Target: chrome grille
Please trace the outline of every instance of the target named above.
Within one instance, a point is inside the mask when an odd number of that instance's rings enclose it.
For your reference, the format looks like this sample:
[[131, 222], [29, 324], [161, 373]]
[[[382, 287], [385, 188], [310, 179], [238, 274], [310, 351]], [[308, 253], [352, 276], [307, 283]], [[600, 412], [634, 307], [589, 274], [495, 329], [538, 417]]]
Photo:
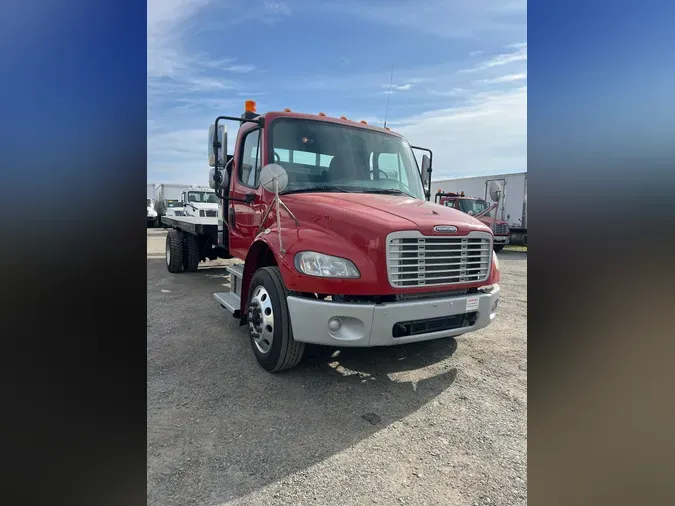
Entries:
[[208, 217], [217, 217], [217, 210], [205, 210], [205, 216]]
[[492, 250], [491, 234], [474, 232], [462, 237], [436, 236], [424, 236], [418, 232], [396, 232], [388, 236], [387, 247], [387, 265], [390, 284], [397, 288], [445, 285], [482, 281], [487, 279], [489, 274]]
[[509, 230], [508, 226], [505, 224], [491, 224], [490, 227], [495, 235], [507, 235]]

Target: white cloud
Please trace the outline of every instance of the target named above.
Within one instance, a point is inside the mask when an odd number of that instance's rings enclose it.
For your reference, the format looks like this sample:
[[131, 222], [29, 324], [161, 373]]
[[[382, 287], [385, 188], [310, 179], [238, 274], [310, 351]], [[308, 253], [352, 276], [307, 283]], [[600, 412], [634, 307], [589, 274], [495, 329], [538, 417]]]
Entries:
[[190, 57], [182, 43], [182, 25], [192, 17], [212, 0], [147, 0], [147, 70], [149, 78], [174, 77], [184, 70], [190, 63]]
[[506, 53], [498, 54], [489, 59], [482, 62], [471, 68], [462, 70], [462, 72], [474, 72], [486, 70], [492, 68], [519, 62], [527, 62], [527, 43], [519, 43], [516, 45], [506, 46], [516, 50]]
[[492, 84], [506, 83], [527, 80], [527, 73], [517, 73], [515, 74], [510, 74], [488, 79], [480, 80], [479, 83]]
[[389, 122], [392, 129], [402, 134], [413, 144], [430, 148], [434, 153], [434, 180], [461, 175], [499, 173], [525, 170], [527, 162], [527, 90], [525, 86], [508, 91], [488, 94], [476, 94], [468, 104], [458, 107], [428, 112], [411, 118]]
[[394, 2], [387, 0], [365, 2], [358, 0], [342, 0], [338, 2], [326, 1], [316, 4], [316, 8], [350, 15], [376, 23], [408, 28], [415, 34], [428, 34], [440, 37], [456, 39], [481, 37], [485, 41], [496, 35], [505, 36], [512, 40], [526, 36], [526, 0], [482, 0], [478, 1], [456, 0], [428, 0], [424, 2], [417, 0], [401, 0]]

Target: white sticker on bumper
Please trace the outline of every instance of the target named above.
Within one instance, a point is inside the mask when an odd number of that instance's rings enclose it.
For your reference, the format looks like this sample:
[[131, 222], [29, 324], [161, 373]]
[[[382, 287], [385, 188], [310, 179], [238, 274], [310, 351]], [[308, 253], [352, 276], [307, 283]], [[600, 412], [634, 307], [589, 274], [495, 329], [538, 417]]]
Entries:
[[479, 298], [477, 297], [471, 297], [466, 300], [466, 311], [474, 311], [478, 309], [479, 305]]

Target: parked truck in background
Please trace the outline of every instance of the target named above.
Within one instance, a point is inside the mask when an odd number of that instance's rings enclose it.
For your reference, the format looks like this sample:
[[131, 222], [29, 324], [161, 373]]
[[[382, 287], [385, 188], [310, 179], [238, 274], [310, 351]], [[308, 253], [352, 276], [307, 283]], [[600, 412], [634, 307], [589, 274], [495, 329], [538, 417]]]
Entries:
[[508, 225], [510, 233], [509, 243], [516, 245], [527, 245], [527, 172], [440, 180], [433, 182], [433, 187], [443, 193], [463, 193], [468, 196], [477, 197], [489, 201], [488, 189], [491, 182], [496, 181], [502, 186], [503, 194], [497, 210], [497, 219], [505, 221]]
[[443, 193], [439, 188], [434, 197], [434, 201], [439, 204], [457, 209], [470, 215], [481, 221], [492, 230], [494, 237], [493, 241], [495, 253], [501, 251], [505, 245], [509, 244], [510, 236], [509, 223], [496, 217], [498, 207], [499, 208], [500, 202], [491, 203], [486, 200], [479, 198], [465, 196], [464, 192], [456, 193]]
[[218, 216], [218, 199], [213, 189], [206, 187], [189, 187], [182, 192], [180, 199], [186, 216], [203, 217], [212, 217], [214, 218]]
[[164, 183], [156, 185], [155, 189], [156, 199], [155, 207], [160, 223], [163, 215], [182, 215], [183, 210], [180, 198], [184, 190], [190, 187], [189, 185], [181, 184], [169, 184]]
[[155, 185], [148, 183], [146, 193], [146, 214], [147, 226], [153, 227], [159, 225], [159, 220], [157, 214], [155, 210]]
[[[457, 336], [486, 327], [495, 319], [500, 291], [500, 273], [490, 228], [464, 212], [429, 202], [432, 152], [409, 144], [401, 135], [385, 129], [346, 119], [284, 111], [257, 115], [253, 101], [247, 101], [243, 116], [219, 116], [209, 130], [209, 184], [217, 192], [217, 217], [198, 216], [162, 217], [170, 228], [165, 245], [168, 272], [196, 271], [201, 260], [217, 258], [236, 258], [241, 262], [228, 266], [231, 291], [213, 294], [215, 299], [247, 328], [253, 354], [264, 369], [271, 372], [292, 368], [301, 361], [309, 344], [345, 347], [387, 346]], [[226, 154], [227, 132], [223, 121], [236, 121], [239, 125], [233, 156]], [[426, 151], [419, 168], [412, 149]]]

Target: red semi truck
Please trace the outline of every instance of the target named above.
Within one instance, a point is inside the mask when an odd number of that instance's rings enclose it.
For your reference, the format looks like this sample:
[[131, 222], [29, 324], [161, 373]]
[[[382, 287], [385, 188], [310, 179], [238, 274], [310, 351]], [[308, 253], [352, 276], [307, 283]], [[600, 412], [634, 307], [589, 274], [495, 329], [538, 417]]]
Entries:
[[474, 217], [479, 220], [491, 229], [493, 233], [494, 251], [497, 252], [501, 251], [510, 241], [510, 231], [508, 222], [495, 217], [497, 211], [498, 203], [491, 204], [485, 200], [478, 198], [465, 196], [463, 192], [457, 193], [443, 192], [439, 189], [435, 196], [435, 202], [445, 206], [457, 209]]
[[[463, 212], [429, 202], [432, 152], [412, 146], [401, 136], [388, 129], [346, 119], [284, 111], [256, 114], [253, 101], [246, 101], [246, 112], [239, 117], [219, 116], [209, 130], [210, 185], [219, 197], [219, 217], [161, 217], [169, 229], [166, 246], [166, 261], [169, 272], [196, 271], [200, 260], [231, 257], [242, 261], [229, 267], [231, 291], [214, 294], [215, 300], [248, 327], [250, 343], [256, 359], [265, 370], [273, 372], [297, 366], [310, 344], [338, 347], [356, 346], [365, 347], [396, 345], [465, 334], [488, 326], [497, 315], [500, 273], [497, 257], [493, 252], [493, 233], [485, 224]], [[239, 122], [233, 156], [226, 153], [227, 130], [221, 121]], [[412, 149], [425, 151], [419, 168]]]

